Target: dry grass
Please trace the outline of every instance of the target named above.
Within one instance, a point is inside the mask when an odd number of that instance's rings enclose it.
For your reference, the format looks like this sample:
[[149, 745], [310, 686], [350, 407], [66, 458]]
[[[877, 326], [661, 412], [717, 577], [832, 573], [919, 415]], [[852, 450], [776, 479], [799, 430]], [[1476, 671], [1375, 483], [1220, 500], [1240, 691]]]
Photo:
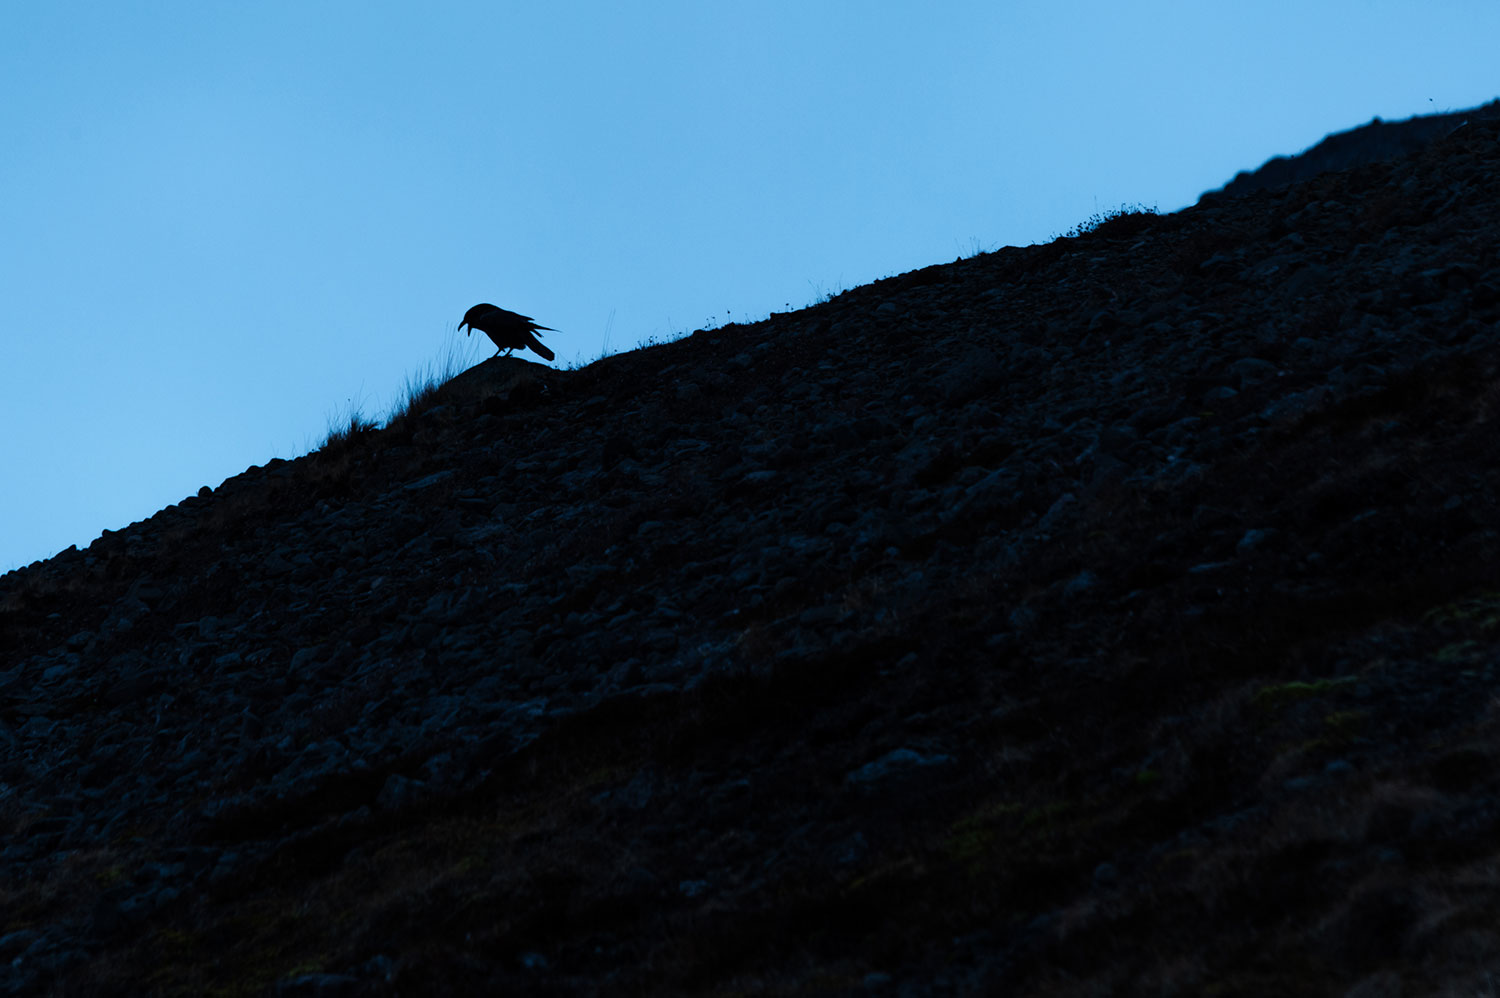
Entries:
[[428, 409], [437, 392], [444, 384], [476, 363], [483, 351], [481, 345], [471, 337], [460, 338], [456, 329], [447, 336], [442, 350], [437, 359], [407, 377], [400, 398], [385, 421], [386, 427], [404, 421]]
[[365, 418], [360, 401], [348, 400], [346, 414], [331, 420], [328, 434], [313, 452], [338, 454], [379, 428], [402, 424], [430, 408], [439, 389], [450, 380], [476, 363], [483, 349], [469, 337], [461, 338], [456, 329], [449, 331], [437, 358], [405, 377], [403, 387], [384, 422]]

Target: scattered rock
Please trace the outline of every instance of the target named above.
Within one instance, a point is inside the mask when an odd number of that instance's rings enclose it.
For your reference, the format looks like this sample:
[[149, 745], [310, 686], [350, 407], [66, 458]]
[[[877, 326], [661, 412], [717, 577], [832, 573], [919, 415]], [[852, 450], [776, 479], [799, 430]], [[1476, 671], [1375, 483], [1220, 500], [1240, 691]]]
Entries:
[[[491, 993], [569, 974], [557, 992], [649, 993], [648, 967], [707, 989], [906, 989], [913, 993], [1118, 992], [1128, 967], [1142, 993], [1193, 993], [1192, 967], [1240, 990], [1306, 991], [1306, 981], [1222, 976], [1324, 961], [1376, 995], [1381, 961], [1419, 959], [1425, 988], [1461, 991], [1469, 957], [1495, 949], [1477, 930], [1443, 949], [1441, 925], [1488, 925], [1482, 890], [1500, 822], [1490, 705], [1500, 652], [1500, 513], [1490, 418], [1500, 377], [1500, 147], [1495, 126], [1479, 120], [1415, 153], [1257, 195], [890, 278], [808, 309], [560, 372], [497, 357], [442, 386], [437, 408], [331, 451], [251, 469], [94, 543], [0, 577], [0, 859], [9, 922], [0, 938], [0, 993], [98, 993], [97, 967], [182, 994], [264, 980], [282, 994]], [[306, 952], [349, 954], [348, 973], [307, 972]], [[328, 920], [323, 891], [358, 907], [358, 918]], [[234, 941], [251, 936], [268, 965], [247, 967]]]

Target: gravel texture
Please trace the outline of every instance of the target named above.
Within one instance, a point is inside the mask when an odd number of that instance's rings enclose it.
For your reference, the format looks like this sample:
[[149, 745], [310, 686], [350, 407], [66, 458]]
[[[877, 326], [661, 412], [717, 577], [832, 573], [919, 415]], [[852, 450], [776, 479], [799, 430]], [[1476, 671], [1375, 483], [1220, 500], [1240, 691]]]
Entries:
[[0, 994], [544, 994], [1478, 994], [1500, 955], [1499, 468], [1494, 418], [1500, 403], [1500, 126], [1478, 120], [1409, 154], [1165, 216], [1127, 213], [1075, 238], [991, 253], [882, 280], [815, 306], [558, 371], [509, 357], [484, 361], [387, 426], [234, 477], [141, 522], [0, 578]]

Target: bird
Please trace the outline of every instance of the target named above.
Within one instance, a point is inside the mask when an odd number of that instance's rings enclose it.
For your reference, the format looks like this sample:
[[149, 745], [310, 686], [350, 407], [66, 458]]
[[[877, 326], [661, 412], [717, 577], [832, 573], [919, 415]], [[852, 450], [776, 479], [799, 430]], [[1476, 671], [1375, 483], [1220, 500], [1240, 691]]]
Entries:
[[529, 348], [549, 362], [555, 359], [554, 352], [542, 344], [536, 334], [538, 330], [556, 331], [549, 327], [539, 326], [532, 318], [500, 308], [490, 303], [481, 303], [469, 308], [458, 328], [470, 327], [465, 335], [470, 335], [476, 330], [484, 332], [497, 346], [497, 357], [502, 350], [508, 357], [512, 350]]

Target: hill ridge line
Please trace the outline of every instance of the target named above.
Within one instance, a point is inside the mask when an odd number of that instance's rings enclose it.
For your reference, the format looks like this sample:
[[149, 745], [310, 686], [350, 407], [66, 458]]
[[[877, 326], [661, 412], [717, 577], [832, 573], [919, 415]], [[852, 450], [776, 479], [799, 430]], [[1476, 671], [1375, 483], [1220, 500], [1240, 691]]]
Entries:
[[1401, 156], [1165, 215], [1127, 211], [1078, 236], [917, 269], [757, 323], [721, 327], [563, 372], [505, 357], [471, 367], [391, 425], [237, 475], [141, 522], [0, 578], [0, 994], [772, 993], [1160, 993], [1172, 989], [1307, 994], [1420, 982], [1463, 989], [1500, 941], [1489, 928], [1500, 737], [1492, 716], [1500, 530], [1492, 417], [1500, 400], [1500, 123], [1476, 122]]

